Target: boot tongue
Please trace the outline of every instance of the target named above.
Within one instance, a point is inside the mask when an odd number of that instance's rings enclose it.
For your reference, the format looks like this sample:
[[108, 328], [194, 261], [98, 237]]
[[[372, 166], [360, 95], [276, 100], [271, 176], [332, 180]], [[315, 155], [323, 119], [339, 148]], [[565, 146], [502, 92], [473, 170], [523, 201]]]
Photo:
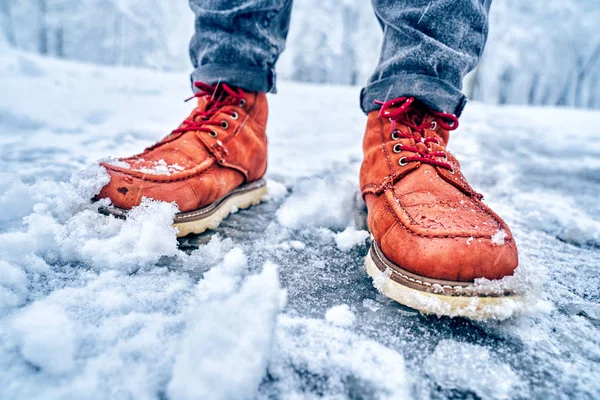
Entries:
[[[430, 125], [435, 119], [430, 110], [426, 106], [419, 103], [414, 103], [406, 116], [407, 121], [415, 125], [419, 126], [423, 125], [425, 129], [429, 129], [431, 125]], [[438, 136], [447, 144], [449, 139], [449, 132], [439, 128], [436, 132], [437, 136]], [[436, 136], [435, 134], [425, 134], [424, 137], [432, 137]]]
[[228, 94], [219, 84], [210, 96], [206, 96], [202, 98], [199, 98], [199, 109], [205, 112], [211, 111], [215, 108], [218, 107], [218, 103], [222, 102], [227, 98]]
[[207, 120], [211, 118], [213, 113], [218, 111], [218, 110], [229, 95], [219, 84], [210, 96], [209, 95], [203, 96], [198, 98], [198, 105], [197, 109], [201, 113], [196, 117], [202, 120]]

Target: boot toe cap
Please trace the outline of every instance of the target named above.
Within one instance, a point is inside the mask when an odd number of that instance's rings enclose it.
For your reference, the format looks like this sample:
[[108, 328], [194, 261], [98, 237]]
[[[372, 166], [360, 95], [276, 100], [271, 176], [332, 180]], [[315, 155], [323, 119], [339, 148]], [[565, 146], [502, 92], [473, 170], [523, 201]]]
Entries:
[[444, 232], [420, 229], [421, 227], [404, 221], [397, 204], [391, 204], [383, 195], [376, 198], [370, 198], [367, 202], [369, 210], [369, 226], [377, 244], [388, 259], [401, 268], [421, 276], [435, 279], [471, 282], [478, 278], [499, 279], [513, 274], [518, 265], [518, 252], [514, 241], [508, 229], [498, 217], [500, 225], [504, 227], [495, 233], [491, 231], [466, 233], [462, 231], [453, 232], [447, 228]]

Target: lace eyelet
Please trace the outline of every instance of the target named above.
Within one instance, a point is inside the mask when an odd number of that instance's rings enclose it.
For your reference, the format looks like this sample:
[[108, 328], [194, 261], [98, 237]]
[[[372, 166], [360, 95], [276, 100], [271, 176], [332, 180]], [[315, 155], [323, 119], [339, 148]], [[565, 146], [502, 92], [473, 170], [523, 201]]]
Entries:
[[406, 161], [406, 157], [401, 157], [403, 158], [400, 158], [399, 162], [398, 162], [400, 166], [405, 166], [409, 163]]
[[239, 118], [239, 114], [238, 113], [234, 111], [231, 116], [233, 120], [237, 120]]
[[449, 170], [451, 171], [449, 171], [451, 175], [454, 175], [455, 173], [455, 169], [453, 168], [451, 169]]
[[227, 129], [229, 128], [229, 125], [227, 121], [223, 120], [221, 123], [221, 127], [226, 130]]
[[245, 106], [247, 102], [246, 103], [246, 99], [241, 99], [239, 103], [240, 108], [241, 107], [244, 107]]
[[398, 143], [394, 145], [393, 150], [394, 153], [400, 153], [402, 150], [402, 145], [399, 143]]
[[434, 119], [431, 123], [430, 130], [435, 130], [437, 127], [437, 123]]
[[208, 133], [209, 136], [213, 138], [216, 138], [218, 135], [218, 133], [214, 131], [212, 131]]
[[398, 132], [399, 131], [395, 130], [391, 133], [391, 139], [393, 140], [397, 140], [399, 139]]
[[447, 159], [448, 158], [447, 153], [443, 153], [443, 154], [442, 158]]

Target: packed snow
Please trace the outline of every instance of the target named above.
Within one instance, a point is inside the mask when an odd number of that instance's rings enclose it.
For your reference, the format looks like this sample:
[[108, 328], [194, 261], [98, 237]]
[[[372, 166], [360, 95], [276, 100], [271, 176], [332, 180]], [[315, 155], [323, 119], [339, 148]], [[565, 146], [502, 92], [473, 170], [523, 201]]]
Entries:
[[390, 274], [372, 282], [365, 273], [363, 261], [368, 249], [364, 207], [357, 192], [365, 118], [358, 108], [357, 87], [317, 86], [280, 82], [278, 95], [270, 97], [268, 196], [262, 204], [229, 217], [216, 231], [177, 240], [170, 220], [177, 211], [174, 205], [146, 200], [125, 221], [99, 214], [90, 199], [109, 179], [96, 160], [134, 154], [169, 133], [191, 110], [183, 101], [190, 89], [187, 75], [75, 64], [9, 51], [0, 56], [0, 301], [0, 398], [171, 399], [210, 398], [458, 398], [600, 397], [600, 273], [600, 179], [598, 112], [563, 109], [499, 107], [470, 103], [450, 144], [471, 183], [511, 227], [519, 248], [521, 265], [514, 276], [498, 282], [479, 280], [473, 286], [509, 287], [527, 296], [526, 312], [503, 321], [474, 322], [464, 319], [421, 315], [382, 296], [374, 286], [383, 287]]

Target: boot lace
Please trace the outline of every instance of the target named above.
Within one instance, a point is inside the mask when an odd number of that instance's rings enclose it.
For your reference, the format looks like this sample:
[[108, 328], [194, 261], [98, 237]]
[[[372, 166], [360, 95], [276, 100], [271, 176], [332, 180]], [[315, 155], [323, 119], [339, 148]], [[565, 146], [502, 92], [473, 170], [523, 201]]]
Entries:
[[[394, 141], [403, 138], [415, 140], [415, 146], [397, 143], [392, 150], [396, 153], [403, 151], [414, 152], [415, 156], [405, 156], [398, 161], [402, 167], [410, 162], [419, 162], [447, 169], [454, 173], [452, 165], [438, 158], [447, 159], [447, 154], [442, 151], [432, 151], [430, 143], [440, 144], [438, 137], [425, 137], [425, 129], [434, 129], [438, 126], [448, 131], [455, 130], [458, 126], [458, 118], [453, 114], [431, 110], [427, 110], [415, 103], [415, 99], [411, 97], [401, 97], [384, 102], [375, 99], [375, 104], [382, 105], [379, 114], [381, 118], [388, 118], [391, 122], [391, 136]], [[408, 128], [408, 132], [404, 132], [396, 127], [398, 123]], [[433, 121], [426, 122], [426, 115], [433, 116]], [[421, 142], [423, 146], [416, 147]]]
[[[226, 105], [244, 106], [246, 101], [244, 91], [238, 88], [234, 89], [225, 83], [220, 83], [216, 85], [211, 85], [201, 82], [194, 82], [194, 86], [200, 90], [192, 96], [185, 100], [186, 102], [195, 98], [210, 97], [203, 110], [198, 109], [176, 129], [172, 131], [172, 134], [194, 131], [207, 132], [212, 136], [216, 137], [216, 132], [209, 126], [219, 126], [226, 130], [229, 126], [227, 121], [215, 121], [210, 119]], [[239, 114], [232, 110], [225, 110], [224, 113], [231, 116], [236, 120]]]

